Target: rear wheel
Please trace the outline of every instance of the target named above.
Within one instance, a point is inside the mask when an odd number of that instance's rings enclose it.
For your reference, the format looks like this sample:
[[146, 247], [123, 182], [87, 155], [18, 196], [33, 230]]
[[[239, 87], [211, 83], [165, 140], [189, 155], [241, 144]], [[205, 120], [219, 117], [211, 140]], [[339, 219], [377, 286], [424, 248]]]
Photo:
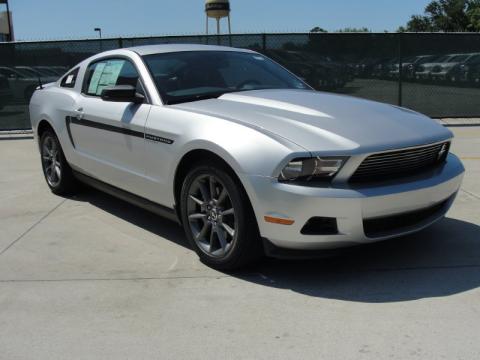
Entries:
[[227, 270], [235, 269], [251, 263], [262, 255], [262, 248], [257, 224], [245, 191], [226, 170], [219, 166], [204, 164], [196, 167], [188, 173], [183, 184], [181, 194], [181, 212], [184, 229], [189, 242], [204, 263], [216, 269]]
[[66, 160], [58, 139], [52, 130], [48, 129], [42, 133], [40, 141], [40, 146], [42, 166], [43, 172], [47, 183], [52, 192], [59, 195], [66, 195], [75, 192], [77, 188], [77, 182], [73, 175], [72, 171]]

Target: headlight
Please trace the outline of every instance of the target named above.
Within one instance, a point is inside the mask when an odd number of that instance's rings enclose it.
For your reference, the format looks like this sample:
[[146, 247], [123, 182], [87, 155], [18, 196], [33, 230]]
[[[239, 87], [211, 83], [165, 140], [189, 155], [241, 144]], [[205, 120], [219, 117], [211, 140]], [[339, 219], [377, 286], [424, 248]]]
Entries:
[[294, 159], [287, 164], [282, 171], [279, 177], [279, 181], [285, 182], [299, 180], [307, 181], [328, 180], [332, 179], [338, 172], [346, 161], [348, 157], [316, 157], [314, 158], [306, 158]]

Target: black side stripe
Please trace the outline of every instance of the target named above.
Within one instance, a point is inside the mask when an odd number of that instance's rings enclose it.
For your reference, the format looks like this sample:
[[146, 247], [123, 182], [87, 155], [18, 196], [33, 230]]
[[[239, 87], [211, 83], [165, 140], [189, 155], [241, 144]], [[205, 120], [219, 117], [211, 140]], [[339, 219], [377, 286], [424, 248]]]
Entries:
[[145, 134], [142, 132], [134, 130], [116, 126], [100, 123], [93, 121], [85, 119], [80, 120], [74, 117], [68, 116], [66, 118], [67, 130], [71, 141], [73, 146], [75, 147], [73, 139], [70, 128], [70, 124], [73, 124], [90, 127], [98, 129], [122, 134], [141, 138], [145, 138], [147, 140], [168, 144], [173, 144], [174, 140], [157, 136], [152, 134]]
[[74, 117], [70, 117], [70, 123], [73, 124], [85, 126], [103, 130], [119, 133], [136, 137], [144, 138], [144, 133], [137, 131], [121, 127], [100, 123], [93, 121], [85, 119], [80, 120]]

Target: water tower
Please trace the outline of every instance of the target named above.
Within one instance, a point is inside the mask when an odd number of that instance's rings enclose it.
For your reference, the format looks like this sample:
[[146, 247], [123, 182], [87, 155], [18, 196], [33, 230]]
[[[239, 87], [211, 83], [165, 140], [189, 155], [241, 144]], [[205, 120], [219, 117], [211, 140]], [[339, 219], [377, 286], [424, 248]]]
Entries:
[[213, 18], [216, 19], [217, 25], [217, 34], [220, 34], [220, 19], [227, 17], [228, 19], [228, 26], [229, 34], [231, 34], [230, 10], [230, 5], [229, 0], [206, 0], [205, 4], [206, 20], [206, 34], [208, 35], [209, 30], [208, 28], [209, 22], [209, 18]]

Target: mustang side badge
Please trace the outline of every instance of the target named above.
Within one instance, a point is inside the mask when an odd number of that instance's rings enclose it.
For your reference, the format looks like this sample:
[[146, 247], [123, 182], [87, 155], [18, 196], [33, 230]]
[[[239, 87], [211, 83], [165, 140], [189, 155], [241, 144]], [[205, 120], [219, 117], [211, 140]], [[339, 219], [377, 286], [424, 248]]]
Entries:
[[159, 142], [167, 144], [173, 144], [174, 141], [170, 139], [165, 138], [150, 134], [145, 134], [145, 139], [148, 140], [156, 142]]

